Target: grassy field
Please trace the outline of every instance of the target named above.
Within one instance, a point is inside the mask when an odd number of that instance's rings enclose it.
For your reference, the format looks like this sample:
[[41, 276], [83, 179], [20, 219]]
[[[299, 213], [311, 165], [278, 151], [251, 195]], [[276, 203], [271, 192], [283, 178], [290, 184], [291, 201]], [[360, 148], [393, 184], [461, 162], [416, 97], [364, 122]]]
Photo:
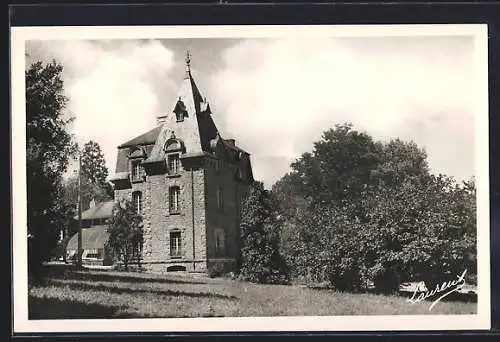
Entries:
[[429, 312], [430, 301], [413, 304], [408, 303], [405, 296], [387, 296], [372, 294], [357, 294], [341, 293], [325, 289], [314, 289], [296, 285], [262, 285], [222, 278], [209, 278], [188, 274], [155, 275], [135, 272], [89, 271], [75, 271], [59, 267], [57, 271], [51, 270], [50, 274], [39, 284], [32, 287], [29, 291], [29, 319], [42, 319], [126, 318], [209, 317], [310, 315], [372, 315], [413, 314], [475, 314], [477, 303], [444, 301], [440, 302]]

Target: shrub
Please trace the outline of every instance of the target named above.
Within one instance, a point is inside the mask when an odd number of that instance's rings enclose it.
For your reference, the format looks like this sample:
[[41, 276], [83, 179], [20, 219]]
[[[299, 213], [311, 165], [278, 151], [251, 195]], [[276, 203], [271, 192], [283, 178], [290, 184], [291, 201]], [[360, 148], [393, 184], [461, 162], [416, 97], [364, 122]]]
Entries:
[[252, 282], [263, 283], [283, 283], [289, 280], [289, 271], [284, 259], [279, 251], [279, 239], [282, 222], [278, 215], [276, 202], [271, 193], [264, 189], [262, 182], [255, 182], [249, 190], [249, 194], [244, 202], [242, 208], [241, 228], [242, 260], [240, 271], [242, 278]]
[[142, 221], [142, 217], [137, 213], [135, 208], [130, 201], [124, 201], [121, 203], [116, 201], [113, 211], [113, 215], [109, 222], [108, 231], [109, 235], [107, 247], [113, 251], [113, 255], [122, 263], [125, 270], [127, 270], [129, 265], [135, 261], [140, 266], [141, 255], [143, 243]]

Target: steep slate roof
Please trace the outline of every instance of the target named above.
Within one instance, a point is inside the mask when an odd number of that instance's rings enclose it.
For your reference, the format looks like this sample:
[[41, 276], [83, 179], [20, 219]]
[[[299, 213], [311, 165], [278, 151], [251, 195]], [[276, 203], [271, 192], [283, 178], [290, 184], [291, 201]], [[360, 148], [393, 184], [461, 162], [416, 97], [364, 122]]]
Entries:
[[[93, 219], [108, 218], [112, 216], [112, 211], [114, 202], [112, 201], [107, 201], [109, 202], [104, 202], [96, 203], [94, 207], [90, 208], [82, 213], [82, 219], [88, 220], [89, 219]], [[74, 219], [78, 219], [77, 215]]]
[[158, 126], [149, 131], [134, 138], [118, 146], [120, 148], [133, 146], [138, 145], [143, 145], [154, 144], [156, 141], [161, 127]]
[[[116, 168], [116, 174], [128, 172], [128, 153], [132, 152], [126, 148], [136, 145], [146, 145], [146, 152], [148, 156], [142, 163], [161, 162], [165, 161], [164, 149], [165, 143], [173, 136], [182, 139], [186, 148], [185, 155], [197, 155], [212, 152], [210, 146], [210, 141], [216, 137], [219, 132], [212, 118], [209, 104], [202, 96], [192, 76], [189, 61], [187, 61], [187, 67], [184, 79], [181, 85], [174, 103], [172, 106], [172, 112], [167, 115], [163, 123], [155, 128], [119, 146]], [[249, 153], [238, 147], [228, 142], [223, 140], [224, 145], [229, 148], [249, 155]], [[184, 111], [182, 122], [178, 122], [174, 110], [179, 108]], [[182, 104], [178, 103], [182, 100]]]
[[177, 137], [183, 139], [186, 147], [186, 153], [200, 153], [203, 151], [208, 151], [210, 139], [214, 138], [217, 130], [210, 116], [207, 112], [201, 112], [202, 104], [205, 104], [201, 95], [192, 77], [191, 71], [188, 65], [185, 76], [177, 95], [175, 105], [171, 107], [173, 110], [179, 100], [183, 102], [186, 114], [182, 122], [177, 122], [176, 116], [173, 112], [168, 115], [162, 126], [155, 145], [145, 163], [163, 160], [164, 156], [163, 148], [166, 142], [173, 134]]
[[[109, 236], [107, 232], [107, 226], [102, 225], [100, 226], [95, 226], [91, 228], [86, 228], [82, 229], [82, 249], [96, 249], [103, 248]], [[68, 250], [78, 250], [78, 232], [74, 236], [72, 236], [67, 245]]]

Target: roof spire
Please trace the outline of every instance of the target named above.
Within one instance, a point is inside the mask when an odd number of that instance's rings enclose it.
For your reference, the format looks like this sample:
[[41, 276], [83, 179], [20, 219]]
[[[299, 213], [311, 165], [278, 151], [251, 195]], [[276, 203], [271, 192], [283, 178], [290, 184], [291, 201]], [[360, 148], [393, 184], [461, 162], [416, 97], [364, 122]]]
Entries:
[[191, 54], [189, 50], [188, 51], [187, 49], [185, 58], [186, 68], [186, 78], [190, 76], [190, 72], [191, 72], [190, 68], [191, 60]]

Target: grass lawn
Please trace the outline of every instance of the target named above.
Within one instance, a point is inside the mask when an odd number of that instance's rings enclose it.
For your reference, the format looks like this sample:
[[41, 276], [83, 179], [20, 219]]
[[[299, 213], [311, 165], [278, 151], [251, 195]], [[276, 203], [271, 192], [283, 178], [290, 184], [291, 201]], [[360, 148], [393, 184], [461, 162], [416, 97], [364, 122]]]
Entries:
[[52, 270], [42, 283], [32, 287], [29, 291], [29, 319], [133, 318], [207, 317], [322, 315], [372, 315], [415, 314], [476, 314], [477, 304], [473, 302], [440, 301], [429, 313], [430, 300], [410, 305], [405, 296], [387, 296], [372, 294], [356, 294], [342, 293], [324, 289], [315, 289], [292, 285], [262, 285], [221, 278], [212, 279], [190, 274], [177, 274], [159, 275], [131, 272], [99, 271], [73, 271], [60, 266], [56, 272]]

